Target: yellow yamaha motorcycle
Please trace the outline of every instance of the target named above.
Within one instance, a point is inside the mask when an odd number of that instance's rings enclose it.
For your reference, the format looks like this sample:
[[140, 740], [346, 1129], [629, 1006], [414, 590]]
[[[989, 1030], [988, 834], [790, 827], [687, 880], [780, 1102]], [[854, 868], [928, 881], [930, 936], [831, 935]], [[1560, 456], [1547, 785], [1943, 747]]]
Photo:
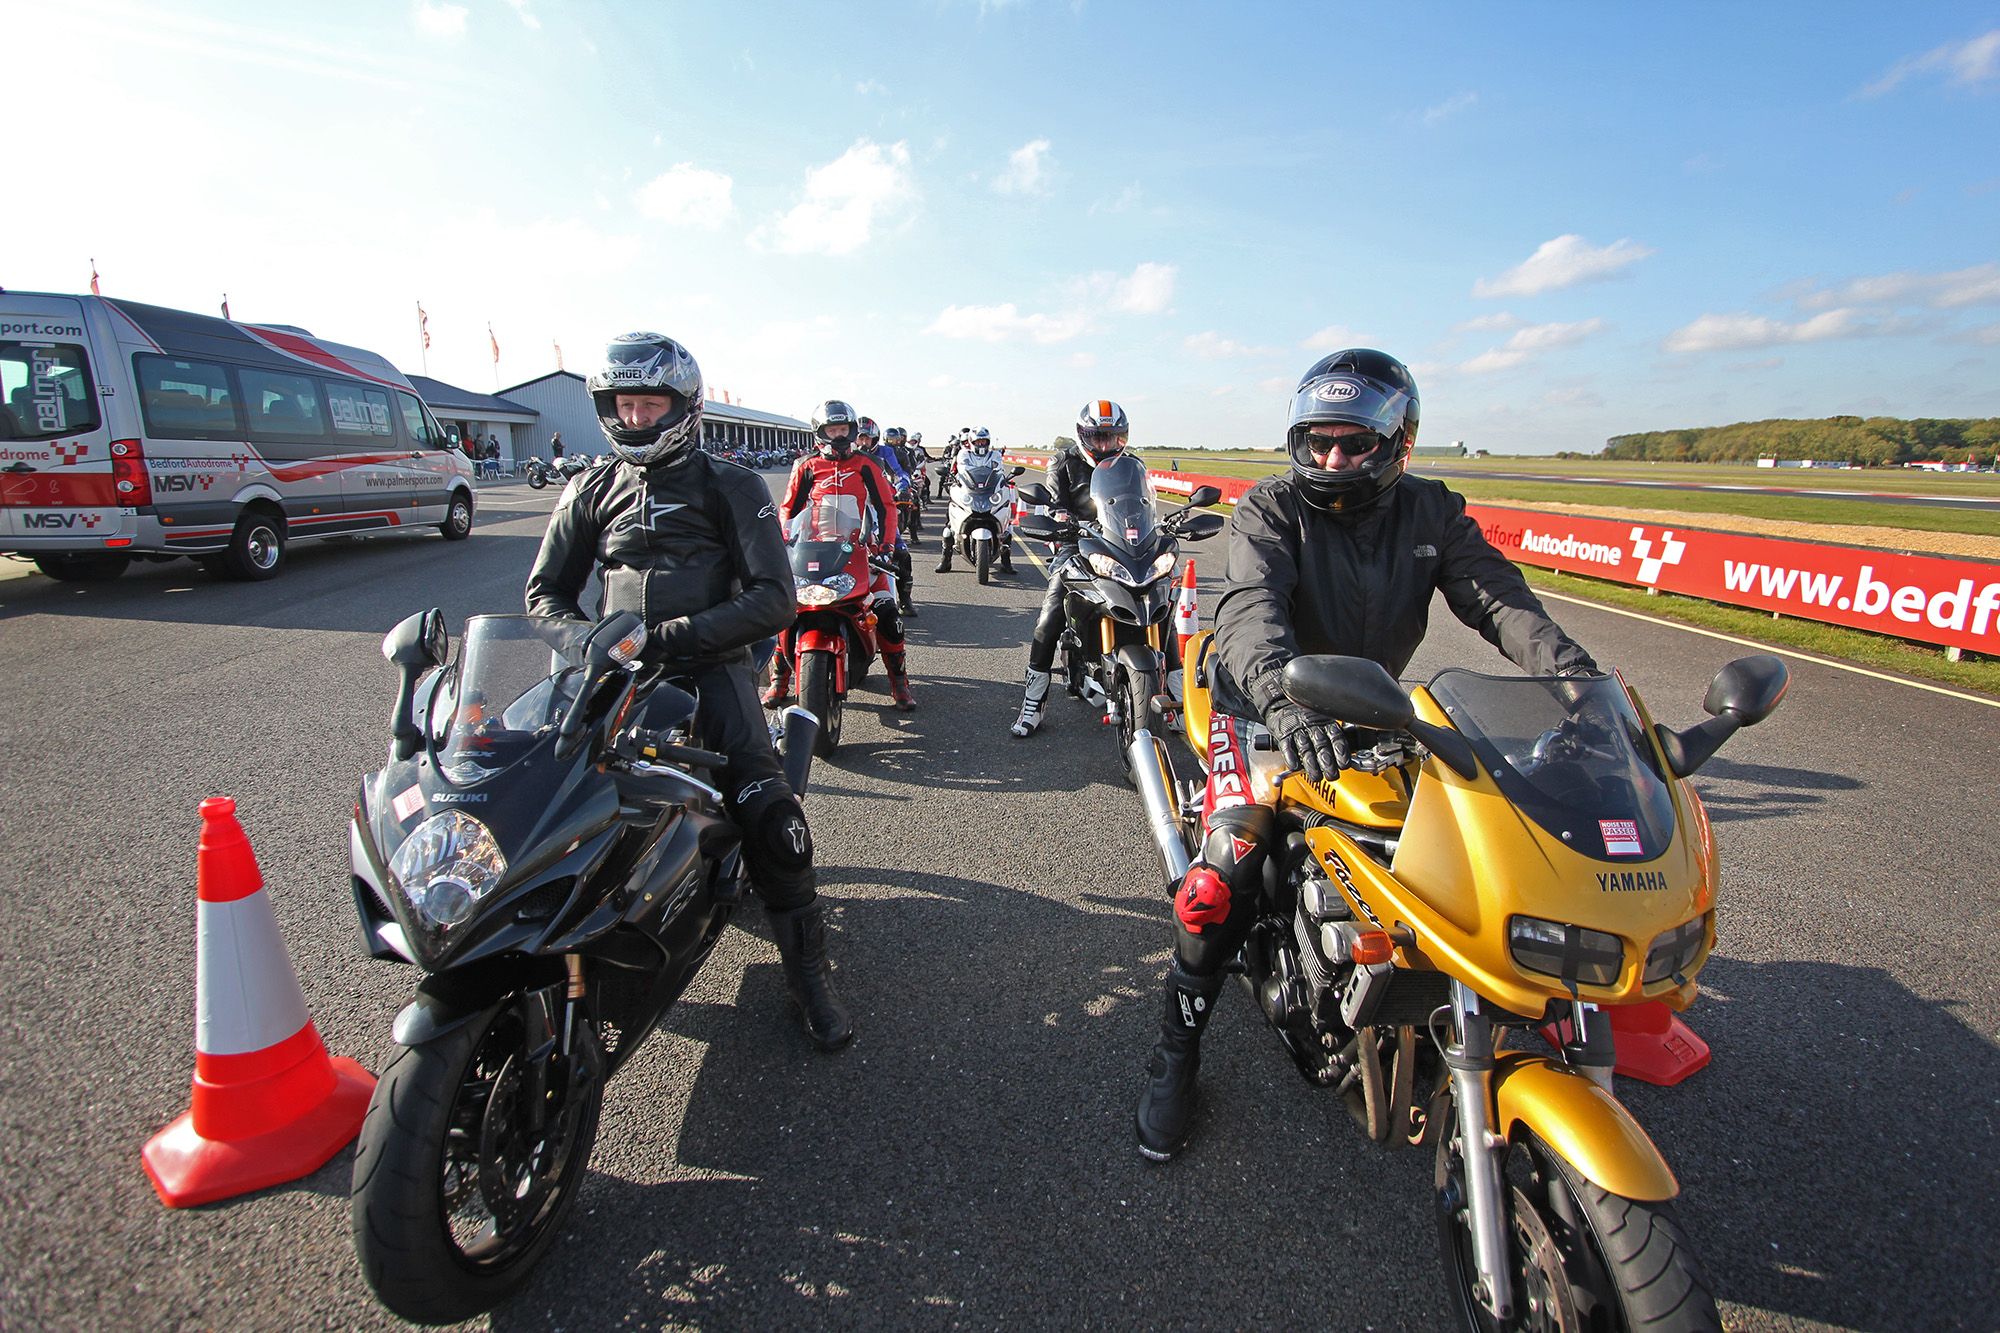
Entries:
[[[1241, 746], [1216, 746], [1215, 762], [1241, 765], [1252, 796], [1278, 810], [1281, 844], [1269, 858], [1260, 913], [1235, 969], [1309, 1082], [1335, 1090], [1363, 1132], [1378, 1144], [1434, 1147], [1436, 1208], [1451, 1300], [1468, 1329], [1719, 1329], [1710, 1287], [1669, 1205], [1679, 1188], [1660, 1152], [1613, 1092], [1614, 1041], [1607, 1008], [1655, 1000], [1685, 1010], [1715, 941], [1716, 850], [1706, 813], [1686, 779], [1739, 728], [1769, 716], [1788, 685], [1785, 666], [1768, 655], [1731, 662], [1709, 686], [1706, 721], [1680, 732], [1658, 725], [1617, 675], [1547, 679], [1445, 671], [1408, 693], [1376, 663], [1351, 657], [1296, 658], [1283, 673], [1288, 698], [1343, 722], [1352, 760], [1334, 783], [1312, 783], [1290, 770], [1262, 727], [1250, 726]], [[1177, 882], [1202, 836], [1199, 783], [1178, 787], [1162, 741], [1142, 731], [1127, 752], [1163, 862]], [[1210, 635], [1190, 644], [1184, 730], [1205, 767], [1210, 763]], [[1501, 1048], [1505, 1035], [1559, 1022], [1566, 1041], [1560, 1050]]]

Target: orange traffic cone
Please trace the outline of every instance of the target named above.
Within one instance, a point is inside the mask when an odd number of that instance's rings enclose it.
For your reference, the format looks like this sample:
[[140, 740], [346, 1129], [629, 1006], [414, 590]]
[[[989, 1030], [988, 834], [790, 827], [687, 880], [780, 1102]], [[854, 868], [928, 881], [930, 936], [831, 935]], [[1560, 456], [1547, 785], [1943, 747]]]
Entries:
[[149, 1140], [141, 1153], [144, 1167], [162, 1201], [172, 1208], [203, 1204], [299, 1178], [319, 1168], [357, 1135], [373, 1090], [374, 1077], [351, 1059], [330, 1059], [306, 1009], [303, 992], [289, 962], [251, 847], [228, 797], [210, 797], [199, 807], [203, 823], [198, 852], [198, 946], [195, 1071], [190, 1109]]
[[1181, 590], [1175, 607], [1174, 622], [1178, 643], [1178, 657], [1185, 667], [1189, 642], [1199, 631], [1199, 616], [1197, 582], [1194, 559], [1189, 559], [1186, 565]]
[[[1672, 1086], [1710, 1064], [1710, 1046], [1661, 1001], [1605, 1007], [1615, 1039], [1615, 1073], [1658, 1086]], [[1565, 1019], [1543, 1026], [1542, 1033], [1551, 1044], [1559, 1048], [1570, 1038], [1569, 1020]]]

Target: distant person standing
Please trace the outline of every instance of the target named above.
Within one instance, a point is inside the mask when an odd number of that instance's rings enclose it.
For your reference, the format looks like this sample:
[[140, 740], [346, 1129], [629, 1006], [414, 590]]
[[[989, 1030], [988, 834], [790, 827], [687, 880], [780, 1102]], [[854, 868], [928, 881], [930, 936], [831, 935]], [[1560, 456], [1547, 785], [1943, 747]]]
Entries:
[[564, 446], [560, 430], [551, 435], [550, 448], [552, 459], [559, 462], [564, 457]]

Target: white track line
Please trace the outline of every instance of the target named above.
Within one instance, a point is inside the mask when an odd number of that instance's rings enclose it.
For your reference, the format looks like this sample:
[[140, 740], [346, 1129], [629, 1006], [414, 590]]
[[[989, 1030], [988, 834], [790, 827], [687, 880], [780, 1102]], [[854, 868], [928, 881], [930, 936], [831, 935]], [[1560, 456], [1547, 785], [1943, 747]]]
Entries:
[[1751, 647], [1875, 679], [1999, 709], [2000, 701], [1985, 697], [1875, 671], [1839, 661], [1689, 625], [1681, 622], [1648, 615], [1596, 601], [1554, 593], [1543, 587], [1536, 587], [1537, 595], [1731, 643]]

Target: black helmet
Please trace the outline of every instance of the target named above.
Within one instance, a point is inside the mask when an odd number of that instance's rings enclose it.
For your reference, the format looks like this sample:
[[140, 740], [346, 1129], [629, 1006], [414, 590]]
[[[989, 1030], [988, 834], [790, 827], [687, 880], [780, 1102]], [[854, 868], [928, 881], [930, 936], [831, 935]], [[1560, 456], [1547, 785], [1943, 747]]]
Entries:
[[[620, 336], [608, 345], [603, 364], [585, 381], [602, 429], [613, 455], [642, 467], [678, 460], [699, 439], [704, 398], [703, 379], [696, 361], [686, 349], [671, 339], [653, 332], [634, 332]], [[617, 414], [616, 397], [620, 394], [665, 396], [673, 400], [673, 407], [649, 427], [627, 428]]]
[[1078, 443], [1087, 456], [1095, 463], [1106, 462], [1124, 450], [1129, 437], [1129, 422], [1123, 407], [1109, 400], [1091, 400], [1079, 410], [1076, 426]]
[[[827, 400], [814, 409], [811, 415], [811, 425], [815, 439], [822, 450], [834, 457], [845, 457], [852, 452], [857, 442], [859, 415], [851, 405], [841, 400]], [[825, 432], [826, 426], [845, 423], [849, 428], [848, 434], [839, 439], [829, 439]]]
[[[1344, 349], [1320, 359], [1301, 378], [1292, 402], [1286, 445], [1302, 498], [1311, 506], [1334, 512], [1350, 512], [1375, 502], [1402, 478], [1417, 435], [1420, 411], [1418, 390], [1407, 368], [1391, 356], [1371, 349]], [[1376, 436], [1374, 447], [1353, 470], [1336, 472], [1320, 465], [1307, 440], [1310, 426], [1325, 423], [1344, 423], [1359, 426]]]

